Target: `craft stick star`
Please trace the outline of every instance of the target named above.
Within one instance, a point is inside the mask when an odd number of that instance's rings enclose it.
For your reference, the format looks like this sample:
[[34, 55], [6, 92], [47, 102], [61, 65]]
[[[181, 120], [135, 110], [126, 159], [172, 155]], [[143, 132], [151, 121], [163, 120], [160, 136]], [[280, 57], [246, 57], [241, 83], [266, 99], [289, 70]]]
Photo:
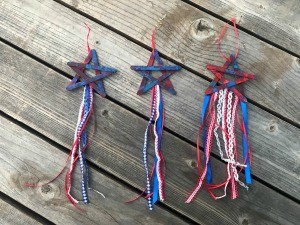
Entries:
[[[153, 86], [158, 85], [170, 92], [170, 93], [174, 95], [176, 94], [176, 92], [171, 82], [170, 77], [172, 75], [177, 71], [181, 69], [181, 67], [176, 65], [172, 66], [165, 66], [156, 49], [155, 48], [152, 52], [149, 60], [147, 66], [131, 66], [131, 69], [137, 71], [143, 78], [137, 94], [140, 95], [146, 92], [153, 87]], [[157, 79], [151, 76], [151, 71], [161, 71], [162, 75], [159, 77]], [[155, 60], [156, 62], [157, 60], [158, 66], [153, 66]]]
[[[241, 94], [239, 90], [237, 90], [235, 86], [237, 85], [245, 82], [252, 79], [255, 79], [255, 75], [241, 71], [238, 66], [235, 55], [230, 55], [227, 59], [223, 66], [218, 66], [209, 64], [205, 67], [209, 70], [215, 75], [215, 77], [205, 92], [205, 94], [211, 94], [225, 88], [228, 88], [236, 94], [238, 98], [242, 101], [247, 102], [247, 99]], [[231, 81], [222, 76], [225, 74], [229, 74], [239, 78], [235, 78], [237, 79]], [[234, 67], [231, 69], [227, 68], [231, 65]], [[218, 82], [221, 85], [217, 86]]]
[[[72, 90], [81, 86], [88, 85], [86, 84], [92, 83], [93, 89], [99, 94], [103, 97], [105, 97], [106, 93], [104, 88], [103, 79], [118, 71], [116, 69], [109, 67], [99, 65], [98, 59], [97, 55], [96, 50], [92, 49], [83, 63], [68, 62], [67, 65], [71, 67], [76, 73], [75, 77], [72, 80], [67, 86], [66, 89], [68, 90]], [[91, 77], [86, 74], [84, 70], [94, 70], [95, 74], [95, 76]], [[78, 82], [79, 78], [81, 80]]]

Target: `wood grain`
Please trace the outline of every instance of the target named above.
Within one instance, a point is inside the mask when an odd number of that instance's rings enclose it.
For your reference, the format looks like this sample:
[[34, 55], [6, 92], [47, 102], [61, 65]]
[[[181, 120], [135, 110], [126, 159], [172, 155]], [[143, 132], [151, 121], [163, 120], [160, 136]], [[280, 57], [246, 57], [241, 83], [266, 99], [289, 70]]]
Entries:
[[[156, 206], [155, 214], [147, 210], [144, 201], [140, 199], [134, 204], [128, 206], [123, 203], [124, 199], [132, 197], [136, 194], [117, 182], [92, 169], [91, 168], [92, 187], [104, 193], [106, 197], [105, 199], [93, 191], [89, 191], [91, 203], [88, 205], [79, 204], [79, 207], [85, 211], [76, 210], [74, 206], [67, 201], [64, 192], [64, 175], [48, 185], [36, 188], [29, 188], [24, 185], [26, 182], [43, 183], [50, 178], [64, 166], [67, 155], [49, 144], [18, 126], [0, 116], [0, 135], [1, 139], [0, 150], [1, 170], [0, 175], [1, 191], [48, 219], [56, 224], [159, 224], [161, 225], [169, 222], [173, 224], [187, 224], [172, 214]], [[74, 189], [74, 194], [80, 197], [80, 176], [79, 167], [75, 174]], [[19, 213], [15, 210], [7, 208], [3, 215], [1, 209], [1, 216], [3, 221], [13, 221], [11, 214], [13, 211], [15, 216]], [[25, 219], [23, 224], [36, 224], [34, 223], [27, 223]], [[18, 217], [14, 220], [18, 223]], [[17, 223], [7, 223], [10, 224], [19, 224]]]
[[[215, 44], [220, 32], [223, 22], [179, 0], [154, 0], [150, 1], [144, 0], [139, 1], [131, 0], [117, 0], [112, 4], [104, 0], [97, 1], [71, 0], [62, 0], [62, 1], [79, 10], [109, 25], [150, 47], [150, 41], [151, 33], [156, 24], [159, 27], [156, 36], [156, 45], [159, 51], [172, 58], [184, 64], [195, 71], [200, 72], [206, 76], [212, 78], [212, 74], [206, 70], [206, 64], [211, 63], [219, 65], [223, 65], [224, 61], [219, 55]], [[300, 60], [280, 50], [241, 31], [239, 31], [241, 43], [241, 47], [238, 61], [241, 69], [257, 75], [257, 80], [244, 84], [246, 96], [269, 109], [278, 113], [300, 125], [300, 94], [297, 90], [300, 83]], [[228, 55], [233, 52], [236, 46], [236, 41], [232, 30], [227, 32], [222, 43], [222, 50]], [[299, 37], [300, 33], [298, 29], [298, 35], [292, 39], [298, 39], [296, 43], [300, 43]], [[276, 39], [278, 33], [268, 33]], [[202, 21], [201, 26], [197, 26], [199, 18]], [[298, 19], [293, 22], [299, 26]], [[283, 23], [284, 19], [278, 18]], [[269, 17], [275, 15], [270, 13]], [[289, 5], [284, 2], [282, 5]], [[208, 5], [210, 1], [206, 1]], [[288, 43], [292, 43], [289, 39]], [[299, 17], [298, 12], [296, 17]]]
[[3, 225], [41, 225], [41, 223], [35, 220], [29, 216], [19, 210], [8, 203], [0, 199], [0, 210], [1, 214], [0, 219], [0, 224]]
[[[82, 61], [86, 55], [86, 46], [84, 38], [87, 32], [82, 22], [87, 22], [92, 28], [90, 42], [97, 51], [102, 64], [112, 66], [118, 69], [119, 73], [105, 80], [106, 90], [110, 96], [144, 115], [148, 115], [148, 108], [149, 94], [139, 97], [135, 94], [141, 80], [138, 74], [130, 70], [130, 65], [144, 65], [148, 60], [149, 52], [124, 38], [61, 6], [55, 2], [41, 1], [18, 1], [14, 0], [4, 4], [5, 10], [0, 12], [1, 18], [7, 22], [0, 29], [4, 37], [11, 42], [54, 66], [73, 75], [73, 71], [66, 66], [67, 61]], [[300, 184], [299, 175], [299, 141], [300, 131], [294, 127], [272, 115], [250, 104], [249, 114], [250, 120], [249, 128], [252, 146], [254, 151], [253, 158], [253, 173], [261, 179], [299, 199], [300, 195], [298, 188]], [[171, 77], [178, 94], [175, 98], [164, 92], [164, 97], [166, 108], [166, 126], [177, 133], [190, 140], [194, 141], [196, 132], [199, 122], [200, 107], [202, 103], [203, 92], [209, 83], [187, 71], [183, 70]], [[39, 79], [31, 81], [37, 82], [41, 85], [45, 83]], [[3, 59], [4, 64], [12, 62]], [[293, 107], [296, 112], [299, 106]], [[13, 16], [7, 12], [14, 12]], [[78, 113], [75, 108], [73, 114]], [[138, 135], [142, 137], [143, 131]], [[128, 130], [133, 129], [129, 126]], [[64, 100], [61, 104], [65, 104]]]
[[204, 8], [227, 19], [234, 17], [238, 18], [238, 24], [252, 32], [296, 54], [300, 55], [300, 25], [298, 21], [300, 21], [300, 5], [298, 0], [290, 0], [286, 1], [276, 0], [271, 0], [249, 1], [244, 0], [240, 1], [234, 0], [212, 0], [208, 1], [202, 0], [191, 0], [191, 1]]
[[[69, 81], [59, 74], [13, 49], [0, 43], [0, 49], [2, 53], [0, 57], [1, 72], [0, 81], [0, 109], [11, 116], [34, 129], [58, 143], [66, 147], [70, 146], [76, 122], [78, 108], [81, 100], [82, 90], [71, 92], [65, 91], [65, 84]], [[193, 186], [197, 177], [195, 166], [194, 147], [166, 132], [164, 133], [163, 150], [167, 161], [166, 182], [166, 204], [181, 213], [202, 224], [239, 224], [244, 223], [253, 224], [257, 221], [261, 221], [261, 224], [274, 224], [278, 223], [293, 224], [298, 222], [299, 205], [258, 182], [254, 181], [250, 191], [240, 190], [240, 198], [235, 201], [224, 199], [220, 201], [214, 201], [206, 191], [201, 192], [196, 201], [191, 204], [184, 204], [183, 202], [188, 192]], [[95, 112], [97, 128], [88, 152], [88, 158], [97, 165], [134, 186], [142, 190], [144, 185], [144, 170], [141, 161], [141, 148], [143, 141], [143, 134], [147, 122], [121, 107], [97, 95], [95, 99]], [[63, 164], [65, 158], [53, 152], [52, 148], [48, 147], [40, 149], [36, 141], [29, 141], [25, 148], [26, 156], [30, 161], [27, 166], [18, 169], [20, 173], [28, 174], [27, 178], [36, 176], [41, 181], [47, 180], [55, 174]], [[130, 196], [130, 194], [120, 196], [113, 186], [105, 188], [103, 178], [96, 178], [93, 186], [98, 188], [107, 195], [115, 197], [120, 204]], [[73, 212], [69, 203], [64, 199], [59, 201], [55, 200], [49, 201], [56, 206], [67, 210], [66, 216]], [[213, 159], [215, 177], [224, 177], [224, 164]], [[146, 209], [146, 201], [143, 206], [134, 204], [126, 206], [131, 210], [141, 212], [136, 208]], [[0, 144], [13, 145], [15, 139], [9, 136]], [[17, 157], [8, 161], [13, 166], [22, 165]], [[43, 197], [37, 198], [38, 204], [48, 204]], [[35, 194], [38, 190], [25, 190]], [[17, 177], [18, 183], [25, 180]], [[12, 196], [18, 196], [18, 192], [13, 192]], [[41, 165], [40, 154], [43, 159], [42, 168]], [[51, 170], [52, 164], [57, 170]], [[12, 188], [5, 188], [6, 193]], [[34, 175], [31, 175], [23, 171], [28, 171]], [[10, 177], [12, 173], [4, 174]], [[4, 150], [3, 157], [7, 155]], [[46, 206], [41, 208], [48, 210]], [[16, 64], [14, 59], [18, 59]], [[4, 125], [0, 128], [8, 127]], [[11, 151], [16, 151], [13, 147]], [[3, 180], [12, 180], [8, 178]]]

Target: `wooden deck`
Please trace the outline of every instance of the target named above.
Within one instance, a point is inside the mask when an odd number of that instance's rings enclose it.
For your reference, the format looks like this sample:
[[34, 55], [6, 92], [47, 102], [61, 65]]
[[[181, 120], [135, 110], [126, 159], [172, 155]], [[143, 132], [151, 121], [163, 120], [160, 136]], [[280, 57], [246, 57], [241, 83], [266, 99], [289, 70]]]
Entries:
[[[236, 224], [245, 225], [280, 224], [284, 225], [299, 224], [300, 218], [300, 44], [300, 4], [298, 0], [283, 1], [277, 0], [248, 1], [222, 0], [117, 0], [113, 1], [59, 0], [0, 0], [0, 161], [0, 224], [131, 224]], [[245, 94], [249, 100], [249, 132], [253, 150], [253, 184], [248, 192], [241, 189], [239, 199], [232, 201], [226, 198], [215, 202], [205, 190], [201, 192], [193, 203], [185, 205], [184, 200], [197, 178], [195, 155], [195, 141], [204, 90], [213, 76], [204, 67], [209, 63], [222, 64], [223, 60], [218, 55], [215, 42], [224, 23], [234, 15], [237, 19], [241, 42], [239, 61], [240, 68], [257, 75], [258, 79], [245, 84]], [[106, 195], [105, 199], [91, 192], [91, 204], [82, 207], [84, 211], [76, 210], [67, 200], [64, 194], [63, 176], [48, 185], [37, 188], [24, 187], [25, 182], [43, 182], [53, 177], [63, 166], [71, 144], [82, 93], [80, 89], [70, 92], [64, 89], [74, 72], [65, 64], [70, 60], [81, 62], [86, 55], [85, 30], [84, 21], [91, 27], [90, 44], [98, 53], [101, 64], [115, 67], [119, 72], [104, 82], [109, 98], [95, 97], [95, 111], [97, 128], [87, 155], [91, 171], [91, 184]], [[142, 199], [125, 206], [124, 201], [139, 194], [144, 186], [144, 170], [141, 161], [141, 149], [149, 111], [149, 94], [137, 97], [136, 92], [140, 83], [140, 77], [130, 69], [130, 65], [142, 65], [147, 62], [150, 51], [150, 36], [154, 26], [158, 27], [156, 46], [166, 62], [179, 64], [184, 68], [171, 78], [177, 92], [176, 97], [164, 92], [166, 111], [166, 125], [164, 135], [163, 150], [167, 161], [166, 182], [166, 201], [156, 206], [154, 212], [147, 211], [146, 201]], [[227, 54], [235, 47], [234, 34], [228, 31], [222, 47]], [[218, 157], [218, 152], [214, 149], [213, 165], [217, 175], [221, 176], [224, 165]], [[76, 195], [80, 193], [78, 182], [74, 182]], [[198, 26], [199, 20], [204, 25]]]

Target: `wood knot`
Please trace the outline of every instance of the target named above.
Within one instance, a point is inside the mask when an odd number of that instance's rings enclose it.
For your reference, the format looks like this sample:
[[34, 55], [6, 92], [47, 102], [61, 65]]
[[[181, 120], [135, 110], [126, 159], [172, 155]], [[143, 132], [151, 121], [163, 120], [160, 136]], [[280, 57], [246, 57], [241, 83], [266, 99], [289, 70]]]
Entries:
[[40, 187], [42, 188], [38, 189], [38, 193], [44, 198], [42, 199], [48, 200], [52, 200], [50, 199], [56, 198], [54, 197], [60, 195], [60, 191], [59, 187], [53, 184], [49, 185], [51, 184], [47, 184], [42, 186]]
[[208, 19], [201, 18], [193, 22], [190, 27], [190, 35], [195, 39], [199, 40], [203, 40], [208, 38], [214, 35], [215, 33], [213, 25]]
[[101, 43], [98, 41], [95, 42], [97, 45]]

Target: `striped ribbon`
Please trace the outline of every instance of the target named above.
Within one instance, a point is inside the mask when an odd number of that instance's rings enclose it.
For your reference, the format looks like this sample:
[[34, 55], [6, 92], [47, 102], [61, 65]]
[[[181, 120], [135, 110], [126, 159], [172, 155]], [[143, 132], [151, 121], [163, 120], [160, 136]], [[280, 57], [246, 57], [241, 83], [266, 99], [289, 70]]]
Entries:
[[83, 98], [79, 112], [77, 124], [75, 131], [73, 145], [71, 151], [71, 157], [70, 166], [67, 172], [65, 182], [65, 187], [66, 195], [73, 204], [77, 204], [78, 202], [70, 193], [72, 185], [72, 176], [77, 159], [79, 158], [80, 163], [81, 179], [81, 185], [83, 201], [86, 205], [88, 202], [88, 196], [87, 191], [89, 176], [88, 172], [88, 168], [85, 157], [84, 153], [87, 147], [87, 135], [86, 128], [89, 119], [93, 111], [93, 100], [94, 102], [92, 83], [84, 86]]
[[[205, 96], [202, 111], [202, 117], [201, 126], [203, 126], [203, 135], [204, 157], [205, 164], [203, 170], [199, 173], [199, 177], [196, 185], [185, 201], [186, 203], [190, 203], [194, 199], [206, 180], [206, 188], [214, 199], [219, 199], [225, 197], [227, 193], [227, 187], [230, 186], [231, 192], [231, 199], [234, 199], [238, 197], [237, 183], [248, 190], [247, 184], [251, 183], [250, 169], [249, 150], [247, 124], [248, 126], [246, 103], [242, 102], [230, 89], [226, 88], [207, 96]], [[210, 166], [210, 155], [212, 148], [213, 140], [215, 139], [218, 147], [221, 159], [226, 163], [227, 177], [225, 181], [219, 184], [211, 184], [212, 180], [212, 174]], [[244, 162], [240, 164], [237, 160], [238, 154], [237, 140], [235, 131], [238, 114], [238, 106], [240, 102], [243, 119], [241, 129], [243, 136], [243, 150]], [[237, 166], [245, 169], [245, 183], [242, 182], [239, 178], [240, 171], [237, 170]], [[216, 189], [224, 187], [224, 194], [217, 196], [211, 190]], [[223, 148], [218, 133], [219, 128], [221, 131], [223, 142]]]
[[[143, 152], [143, 162], [146, 173], [146, 187], [145, 191], [148, 202], [148, 206], [150, 210], [153, 210], [153, 205], [159, 200], [164, 202], [164, 176], [162, 171], [162, 167], [164, 160], [161, 150], [162, 132], [163, 132], [164, 118], [163, 103], [161, 91], [159, 85], [155, 85], [152, 89], [151, 108], [151, 112], [149, 120], [146, 129], [144, 137]], [[150, 129], [153, 122], [154, 122], [154, 128], [153, 130], [155, 138], [154, 143], [154, 150], [155, 154], [153, 166], [153, 171], [151, 176], [148, 167], [148, 147], [149, 141], [148, 141]]]

